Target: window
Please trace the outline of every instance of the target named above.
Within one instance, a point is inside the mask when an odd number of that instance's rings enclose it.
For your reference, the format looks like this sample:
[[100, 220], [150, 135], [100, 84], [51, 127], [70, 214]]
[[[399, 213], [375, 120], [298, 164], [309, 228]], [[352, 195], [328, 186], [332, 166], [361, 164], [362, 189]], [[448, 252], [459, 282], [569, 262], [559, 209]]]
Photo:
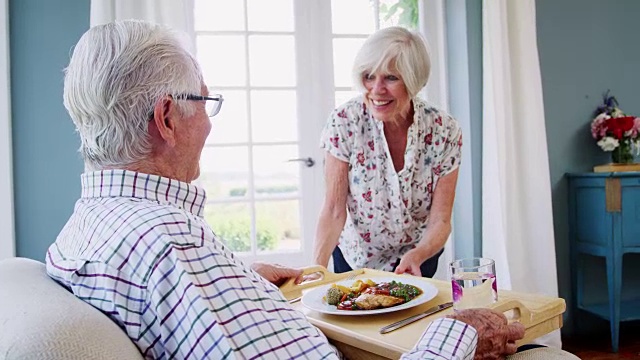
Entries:
[[213, 128], [202, 154], [199, 184], [206, 189], [208, 201], [205, 217], [219, 237], [223, 239], [233, 251], [250, 260], [261, 259], [295, 266], [310, 265], [315, 228], [323, 197], [322, 165], [323, 154], [319, 148], [319, 137], [328, 115], [335, 106], [356, 95], [351, 86], [351, 66], [357, 51], [368, 35], [379, 28], [403, 23], [413, 27], [417, 26], [417, 0], [411, 0], [334, 0], [330, 1], [258, 0], [229, 1], [219, 0], [195, 0], [195, 27], [197, 56], [211, 92], [224, 94], [225, 100], [221, 113], [213, 119]]

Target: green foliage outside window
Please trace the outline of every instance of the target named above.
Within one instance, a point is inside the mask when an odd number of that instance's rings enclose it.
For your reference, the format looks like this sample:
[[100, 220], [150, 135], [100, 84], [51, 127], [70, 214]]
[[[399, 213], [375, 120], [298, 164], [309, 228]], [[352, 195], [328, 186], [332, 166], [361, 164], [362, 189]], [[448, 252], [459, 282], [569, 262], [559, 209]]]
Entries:
[[[212, 214], [205, 214], [206, 220], [212, 227], [219, 240], [225, 243], [233, 252], [239, 252], [250, 251], [251, 247], [251, 227], [249, 218], [243, 214], [232, 214], [212, 216]], [[258, 250], [262, 251], [275, 249], [277, 245], [279, 232], [276, 225], [270, 221], [258, 221], [256, 225], [257, 229], [257, 242]]]
[[398, 25], [414, 30], [418, 28], [418, 4], [417, 0], [400, 0], [390, 6], [386, 4], [380, 4], [379, 12], [381, 17], [385, 22], [391, 19], [394, 15], [398, 14]]

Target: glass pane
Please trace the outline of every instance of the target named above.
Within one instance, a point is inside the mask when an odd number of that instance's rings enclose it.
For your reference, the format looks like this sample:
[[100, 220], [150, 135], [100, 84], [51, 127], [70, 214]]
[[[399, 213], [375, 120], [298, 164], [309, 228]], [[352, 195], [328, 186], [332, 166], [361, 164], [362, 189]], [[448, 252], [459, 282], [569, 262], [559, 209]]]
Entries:
[[214, 0], [195, 0], [194, 11], [195, 31], [221, 31], [245, 30], [244, 25], [244, 1]]
[[295, 62], [294, 37], [289, 35], [255, 35], [249, 37], [250, 64], [251, 82], [251, 86], [295, 86], [296, 82], [295, 71]]
[[207, 204], [204, 214], [205, 219], [212, 228], [218, 239], [226, 245], [231, 251], [238, 252], [247, 252], [251, 250], [251, 216], [249, 203], [229, 203]]
[[201, 66], [206, 84], [211, 87], [228, 86], [246, 86], [246, 67], [245, 44], [244, 37], [240, 35], [201, 35], [197, 37], [197, 58]]
[[359, 93], [361, 92], [353, 91], [336, 91], [335, 94], [335, 106], [337, 107], [343, 104], [349, 100], [361, 94]]
[[248, 147], [237, 146], [235, 147], [205, 147], [202, 153], [200, 162], [201, 174], [197, 184], [205, 189], [209, 200], [218, 199], [244, 197], [248, 195], [249, 176], [248, 153]]
[[291, 162], [287, 160], [300, 158], [297, 145], [276, 145], [268, 146], [255, 146], [253, 150], [254, 158], [254, 180], [256, 197], [267, 197], [272, 198], [297, 196], [299, 193], [299, 177], [300, 167], [305, 165], [300, 162]]
[[369, 0], [332, 0], [331, 4], [332, 12], [332, 28], [334, 34], [369, 34], [375, 32], [375, 17], [373, 7], [373, 2]]
[[293, 251], [301, 249], [300, 233], [299, 200], [289, 200], [287, 201], [278, 201], [256, 202], [256, 232], [258, 251]]
[[212, 119], [212, 130], [206, 142], [212, 144], [237, 143], [244, 143], [248, 142], [248, 130], [247, 107], [246, 91], [224, 90], [211, 89], [210, 94], [221, 93], [224, 99], [220, 113]]
[[[294, 31], [294, 25], [293, 4], [291, 0], [247, 0], [248, 12], [248, 25], [250, 31]], [[236, 2], [236, 0], [229, 2]]]
[[295, 91], [289, 90], [257, 90], [251, 92], [251, 114], [253, 141], [260, 142], [297, 141], [297, 118], [296, 95]]
[[334, 72], [334, 83], [336, 87], [349, 87], [353, 86], [351, 74], [354, 60], [357, 53], [360, 49], [365, 40], [364, 38], [342, 38], [338, 39], [333, 39], [333, 50]]
[[[380, 15], [380, 28], [384, 28], [392, 26], [402, 26], [411, 29], [416, 29], [418, 24], [418, 3], [409, 1], [387, 0], [379, 0], [380, 6], [379, 17]], [[399, 3], [401, 5], [392, 13], [388, 11], [395, 5]]]

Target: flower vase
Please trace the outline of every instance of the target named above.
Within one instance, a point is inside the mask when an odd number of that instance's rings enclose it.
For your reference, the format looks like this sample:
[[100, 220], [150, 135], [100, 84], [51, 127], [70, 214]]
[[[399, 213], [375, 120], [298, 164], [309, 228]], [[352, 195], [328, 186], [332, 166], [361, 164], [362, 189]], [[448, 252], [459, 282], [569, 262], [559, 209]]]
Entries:
[[618, 164], [629, 164], [633, 162], [634, 158], [632, 151], [631, 140], [625, 139], [620, 141], [619, 146], [615, 148], [612, 152], [612, 162]]

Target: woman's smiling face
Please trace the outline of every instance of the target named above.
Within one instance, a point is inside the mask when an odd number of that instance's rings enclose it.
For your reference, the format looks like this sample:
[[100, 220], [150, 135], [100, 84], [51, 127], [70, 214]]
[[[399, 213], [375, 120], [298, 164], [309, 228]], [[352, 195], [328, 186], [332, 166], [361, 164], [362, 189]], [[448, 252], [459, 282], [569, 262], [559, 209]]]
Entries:
[[399, 74], [393, 71], [376, 71], [376, 72], [363, 74], [362, 82], [366, 90], [365, 97], [368, 105], [375, 119], [385, 122], [395, 122], [405, 120], [410, 112], [411, 104], [411, 100], [404, 83]]

